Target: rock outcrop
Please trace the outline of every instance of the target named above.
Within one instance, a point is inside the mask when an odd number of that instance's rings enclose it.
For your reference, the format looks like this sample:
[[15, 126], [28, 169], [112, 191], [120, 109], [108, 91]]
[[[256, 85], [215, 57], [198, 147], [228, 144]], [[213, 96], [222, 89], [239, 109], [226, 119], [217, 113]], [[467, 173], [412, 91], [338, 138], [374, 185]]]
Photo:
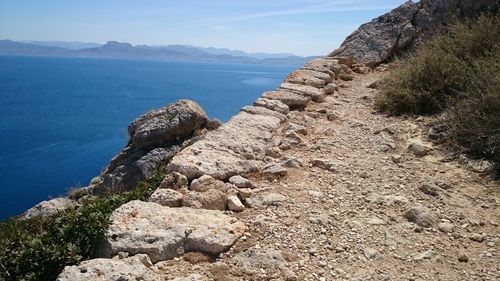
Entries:
[[418, 42], [437, 32], [447, 24], [455, 20], [468, 18], [477, 16], [484, 12], [494, 12], [498, 11], [499, 3], [495, 0], [466, 0], [462, 1], [454, 0], [423, 0], [417, 3], [409, 1], [388, 13], [372, 20], [371, 22], [364, 24], [347, 38], [342, 44], [340, 48], [329, 54], [330, 57], [352, 57], [358, 63], [373, 66], [386, 62], [397, 55], [401, 55], [407, 50], [413, 49]]
[[27, 210], [22, 216], [22, 218], [27, 219], [31, 219], [35, 217], [42, 216], [49, 216], [54, 215], [61, 211], [68, 209], [75, 208], [78, 204], [74, 201], [70, 199], [66, 198], [57, 198], [49, 200], [43, 201], [39, 203], [33, 207]]
[[175, 103], [160, 109], [150, 111], [133, 121], [128, 127], [129, 137], [129, 141], [127, 147], [114, 157], [104, 171], [97, 177], [92, 180], [91, 185], [91, 191], [96, 194], [103, 194], [124, 192], [136, 187], [138, 183], [153, 174], [158, 164], [165, 159], [173, 157], [182, 147], [182, 141], [192, 137], [196, 131], [204, 128], [208, 121], [206, 114], [202, 108], [195, 102], [188, 100], [180, 100]]
[[107, 233], [107, 237], [104, 248], [104, 256], [112, 257], [122, 251], [132, 255], [141, 254], [147, 254], [153, 263], [160, 261], [168, 260], [181, 255], [185, 252], [192, 251], [201, 252], [216, 255], [228, 250], [243, 234], [245, 230], [245, 225], [219, 211], [187, 208], [168, 208], [152, 202], [132, 201], [114, 211], [111, 218], [112, 222]]

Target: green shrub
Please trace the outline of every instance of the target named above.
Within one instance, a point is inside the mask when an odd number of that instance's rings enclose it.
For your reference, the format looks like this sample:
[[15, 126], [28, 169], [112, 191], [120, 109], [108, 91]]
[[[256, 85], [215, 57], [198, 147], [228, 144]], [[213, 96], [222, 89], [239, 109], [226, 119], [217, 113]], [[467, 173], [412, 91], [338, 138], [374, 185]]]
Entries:
[[126, 193], [89, 199], [79, 208], [62, 212], [52, 217], [39, 217], [29, 220], [22, 220], [13, 218], [0, 223], [0, 280], [55, 280], [57, 276], [65, 266], [77, 264], [82, 261], [93, 257], [97, 248], [98, 243], [103, 239], [110, 221], [110, 215], [118, 207], [132, 200], [146, 200], [159, 185], [166, 173], [166, 164], [161, 164], [153, 176], [139, 184], [138, 188]]
[[500, 44], [500, 16], [481, 16], [476, 21], [467, 23], [457, 23], [419, 48], [416, 52], [404, 60], [397, 61], [387, 78], [383, 82], [375, 104], [378, 109], [395, 115], [408, 114], [432, 114], [444, 112], [444, 121], [449, 129], [450, 136], [449, 141], [450, 145], [461, 152], [466, 152], [475, 157], [488, 159], [492, 159], [496, 164], [497, 175], [500, 176]]

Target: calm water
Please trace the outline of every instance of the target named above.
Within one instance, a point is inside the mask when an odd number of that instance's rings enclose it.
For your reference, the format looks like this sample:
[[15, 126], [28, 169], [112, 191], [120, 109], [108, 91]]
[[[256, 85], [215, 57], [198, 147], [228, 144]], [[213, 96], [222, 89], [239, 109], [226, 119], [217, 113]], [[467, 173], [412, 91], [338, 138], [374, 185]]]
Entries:
[[182, 98], [193, 99], [201, 104], [209, 116], [226, 121], [244, 105], [252, 103], [261, 92], [275, 88], [287, 73], [296, 68], [291, 66], [232, 65], [89, 59], [0, 56], [0, 219], [20, 213], [38, 202], [64, 193], [69, 187], [86, 185], [127, 142], [127, 126], [132, 120], [150, 109], [160, 107]]

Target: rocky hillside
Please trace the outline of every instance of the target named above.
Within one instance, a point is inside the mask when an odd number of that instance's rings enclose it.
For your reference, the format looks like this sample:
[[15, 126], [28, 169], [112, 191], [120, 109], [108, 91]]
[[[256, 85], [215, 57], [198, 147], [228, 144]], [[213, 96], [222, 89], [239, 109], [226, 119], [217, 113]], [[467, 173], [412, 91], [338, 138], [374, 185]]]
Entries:
[[372, 20], [372, 21], [363, 25], [346, 39], [339, 49], [332, 52], [329, 56], [334, 56], [353, 57], [357, 62], [372, 66], [380, 65], [380, 63], [387, 62], [396, 56], [404, 55], [404, 53], [415, 48], [419, 42], [427, 38], [446, 27], [446, 25], [458, 20], [464, 20], [478, 16], [483, 13], [497, 13], [499, 9], [499, 4], [497, 0], [422, 0], [416, 3], [409, 1], [399, 7], [388, 13]]
[[[112, 213], [110, 225], [94, 259], [64, 268], [57, 280], [173, 280], [177, 281], [232, 280], [494, 280], [500, 279], [500, 270], [498, 246], [500, 242], [499, 185], [481, 174], [488, 168], [488, 162], [449, 158], [448, 152], [428, 137], [428, 118], [388, 117], [373, 111], [373, 98], [377, 94], [376, 83], [387, 74], [384, 65], [371, 69], [365, 66], [380, 64], [399, 52], [412, 47], [422, 36], [450, 18], [446, 11], [453, 11], [453, 16], [475, 13], [476, 9], [490, 9], [486, 1], [429, 1], [409, 2], [388, 14], [365, 25], [348, 38], [341, 48], [325, 58], [314, 60], [288, 75], [278, 89], [266, 92], [251, 105], [245, 107], [225, 125], [209, 120], [198, 105], [189, 101], [182, 101], [138, 118], [129, 127], [130, 139], [128, 147], [117, 156], [89, 188], [94, 195], [127, 191], [139, 181], [149, 176], [158, 159], [168, 158], [167, 175], [148, 200], [127, 202]], [[53, 214], [65, 207], [45, 201], [32, 216]], [[78, 207], [78, 202], [70, 200], [69, 207]]]

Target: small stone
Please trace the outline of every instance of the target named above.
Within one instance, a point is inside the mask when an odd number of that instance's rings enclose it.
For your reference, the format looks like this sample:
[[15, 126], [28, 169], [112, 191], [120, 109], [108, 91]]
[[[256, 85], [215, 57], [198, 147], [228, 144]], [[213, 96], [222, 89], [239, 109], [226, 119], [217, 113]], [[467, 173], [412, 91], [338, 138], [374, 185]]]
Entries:
[[282, 156], [281, 149], [279, 147], [275, 146], [271, 147], [268, 147], [266, 150], [266, 156], [268, 156], [274, 158], [278, 158]]
[[458, 261], [461, 262], [467, 263], [469, 260], [468, 256], [467, 256], [464, 254], [463, 254], [458, 257]]
[[373, 217], [375, 218], [370, 219], [367, 223], [371, 225], [385, 225], [386, 223], [385, 221], [379, 218]]
[[391, 157], [391, 161], [392, 159], [393, 163], [397, 163], [395, 164], [401, 163], [402, 160], [402, 156], [400, 155], [392, 155]]
[[432, 149], [420, 143], [416, 142], [412, 142], [408, 147], [408, 151], [412, 152], [415, 156], [419, 157], [423, 157], [427, 155], [428, 155], [431, 150]]
[[159, 188], [152, 194], [149, 200], [151, 202], [157, 203], [163, 206], [174, 207], [179, 207], [183, 204], [182, 203], [183, 194], [175, 190], [171, 189], [165, 189]]
[[287, 169], [277, 164], [272, 164], [264, 169], [263, 172], [265, 176], [269, 179], [275, 179], [273, 178], [283, 177], [287, 175]]
[[310, 163], [313, 167], [317, 167], [328, 170], [332, 169], [334, 167], [335, 163], [329, 160], [325, 159], [314, 159], [310, 161]]
[[486, 236], [485, 234], [473, 233], [472, 233], [470, 237], [469, 235], [469, 239], [473, 241], [481, 243], [482, 242], [485, 240]]
[[229, 210], [234, 211], [243, 211], [245, 208], [245, 206], [243, 205], [238, 197], [234, 195], [232, 195], [227, 198], [227, 205]]
[[436, 218], [434, 214], [428, 209], [422, 206], [415, 206], [405, 211], [403, 215], [408, 221], [413, 222], [422, 227], [430, 227], [436, 222]]
[[431, 250], [429, 250], [415, 256], [414, 259], [415, 260], [419, 261], [420, 260], [426, 259], [430, 259], [434, 257], [436, 254], [437, 253]]
[[430, 182], [424, 182], [419, 188], [423, 193], [432, 196], [439, 196], [440, 187], [435, 184]]
[[370, 259], [374, 258], [377, 254], [378, 253], [377, 250], [370, 248], [365, 248], [363, 252], [365, 257], [368, 259]]
[[209, 130], [213, 130], [217, 129], [223, 125], [222, 121], [216, 118], [209, 120], [206, 125], [205, 128]]
[[254, 188], [256, 187], [253, 182], [241, 176], [237, 175], [235, 176], [231, 176], [233, 177], [229, 178], [229, 182], [233, 184], [237, 187], [242, 188]]
[[454, 228], [454, 225], [451, 223], [447, 222], [443, 222], [438, 224], [438, 229], [443, 232], [445, 233], [449, 233], [453, 232]]

